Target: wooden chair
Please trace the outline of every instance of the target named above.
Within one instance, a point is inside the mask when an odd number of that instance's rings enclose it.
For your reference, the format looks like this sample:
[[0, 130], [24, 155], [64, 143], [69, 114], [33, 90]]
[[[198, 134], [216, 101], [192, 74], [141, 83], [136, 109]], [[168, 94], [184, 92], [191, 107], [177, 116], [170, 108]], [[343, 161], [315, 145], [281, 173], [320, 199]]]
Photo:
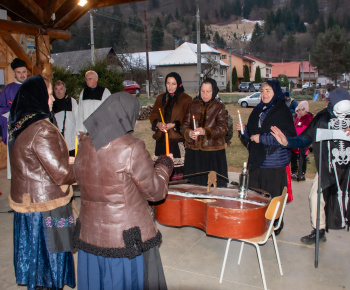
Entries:
[[[259, 245], [263, 245], [266, 244], [267, 240], [272, 236], [273, 241], [280, 272], [281, 276], [283, 273], [278, 250], [277, 243], [274, 231], [280, 227], [288, 197], [287, 188], [284, 188], [282, 195], [272, 199], [266, 211], [265, 216], [266, 220], [269, 220], [269, 226], [266, 232], [262, 236], [246, 239], [237, 239], [242, 242], [238, 262], [238, 266], [240, 263], [243, 250], [244, 244], [247, 243], [254, 245], [256, 249], [262, 278], [264, 287], [264, 289], [267, 289], [264, 271], [260, 251]], [[225, 268], [230, 245], [232, 239], [228, 239], [223, 263], [220, 278], [220, 283], [222, 283], [223, 276]], [[274, 221], [279, 218], [278, 224], [274, 227]]]

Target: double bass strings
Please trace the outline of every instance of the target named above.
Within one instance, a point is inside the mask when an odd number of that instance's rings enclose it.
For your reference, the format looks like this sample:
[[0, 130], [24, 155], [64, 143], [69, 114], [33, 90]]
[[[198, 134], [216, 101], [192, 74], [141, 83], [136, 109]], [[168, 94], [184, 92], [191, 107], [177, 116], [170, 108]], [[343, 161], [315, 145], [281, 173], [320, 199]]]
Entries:
[[[238, 197], [226, 196], [219, 195], [195, 193], [191, 193], [186, 191], [182, 191], [174, 190], [169, 189], [168, 194], [181, 196], [186, 197], [190, 197], [206, 199], [222, 199], [238, 201], [251, 204], [264, 206], [267, 203], [246, 199], [242, 199]], [[249, 189], [248, 192], [250, 191]]]

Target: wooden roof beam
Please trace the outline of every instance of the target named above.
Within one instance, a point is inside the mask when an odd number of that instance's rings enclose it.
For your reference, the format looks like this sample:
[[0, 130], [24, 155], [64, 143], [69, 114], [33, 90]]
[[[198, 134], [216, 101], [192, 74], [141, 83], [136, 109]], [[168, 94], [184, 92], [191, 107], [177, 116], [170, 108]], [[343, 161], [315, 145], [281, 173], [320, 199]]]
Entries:
[[35, 1], [31, 0], [19, 0], [19, 1], [24, 7], [30, 11], [32, 15], [36, 17], [42, 24], [45, 24], [44, 12], [43, 10]]
[[71, 39], [71, 33], [68, 31], [64, 30], [52, 29], [48, 29], [44, 30], [37, 26], [30, 24], [5, 20], [0, 20], [0, 31], [7, 31], [13, 33], [21, 34], [23, 33], [31, 35], [35, 35], [42, 34], [47, 35], [52, 39], [62, 39], [64, 40]]
[[91, 9], [96, 7], [98, 0], [89, 0], [87, 4], [86, 5], [82, 7], [78, 5], [74, 6], [75, 7], [62, 18], [56, 22], [53, 26], [55, 28], [66, 29], [69, 27], [85, 14]]
[[45, 9], [44, 13], [45, 17], [45, 24], [49, 24], [51, 20], [52, 16], [55, 12], [57, 10], [55, 10], [57, 2], [57, 0], [51, 0], [49, 1], [48, 1], [46, 6]]
[[38, 67], [33, 64], [31, 59], [30, 58], [24, 51], [21, 45], [14, 39], [10, 33], [2, 30], [0, 32], [0, 36], [15, 54], [16, 56], [25, 61], [29, 70], [33, 72], [33, 75], [41, 73]]

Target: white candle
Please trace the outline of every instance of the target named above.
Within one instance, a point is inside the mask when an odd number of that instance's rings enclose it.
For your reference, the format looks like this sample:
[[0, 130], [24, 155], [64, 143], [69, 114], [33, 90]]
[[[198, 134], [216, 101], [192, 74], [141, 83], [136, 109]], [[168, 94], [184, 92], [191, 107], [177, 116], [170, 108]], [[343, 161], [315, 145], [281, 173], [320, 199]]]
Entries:
[[239, 114], [239, 110], [237, 110], [239, 119], [239, 121], [241, 129], [241, 134], [243, 135], [244, 134], [242, 122], [240, 112]]
[[192, 116], [193, 118], [193, 126], [194, 130], [196, 130], [196, 126], [195, 119], [194, 115]]

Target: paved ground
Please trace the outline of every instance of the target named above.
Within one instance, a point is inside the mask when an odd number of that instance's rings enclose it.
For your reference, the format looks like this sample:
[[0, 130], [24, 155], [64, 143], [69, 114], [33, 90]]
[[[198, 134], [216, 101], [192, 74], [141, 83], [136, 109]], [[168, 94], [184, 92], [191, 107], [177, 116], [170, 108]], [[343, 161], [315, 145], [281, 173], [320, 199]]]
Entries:
[[[312, 180], [307, 180], [303, 182], [293, 182], [294, 201], [287, 205], [285, 216], [285, 227], [277, 239], [283, 268], [284, 275], [280, 276], [271, 239], [261, 249], [268, 289], [305, 289], [309, 290], [328, 289], [350, 289], [350, 249], [349, 245], [350, 233], [344, 230], [330, 231], [327, 235], [327, 242], [320, 245], [319, 268], [314, 268], [314, 247], [301, 244], [300, 237], [310, 232], [311, 228], [309, 220], [308, 195]], [[191, 227], [175, 228], [158, 225], [163, 235], [163, 242], [160, 249], [166, 277], [169, 289], [241, 289], [246, 290], [263, 288], [255, 248], [251, 246], [246, 246], [242, 257], [241, 266], [237, 265], [239, 246], [238, 242], [232, 241], [223, 282], [223, 284], [218, 283], [227, 240], [208, 236], [202, 231]], [[6, 213], [9, 209], [7, 199], [10, 188], [10, 183], [6, 178], [6, 170], [1, 170], [0, 175], [0, 189], [3, 193], [0, 197], [0, 228], [1, 237], [0, 242], [0, 290], [24, 289], [26, 288], [16, 286], [12, 262], [12, 213]], [[237, 180], [237, 174], [230, 174], [232, 179]]]

